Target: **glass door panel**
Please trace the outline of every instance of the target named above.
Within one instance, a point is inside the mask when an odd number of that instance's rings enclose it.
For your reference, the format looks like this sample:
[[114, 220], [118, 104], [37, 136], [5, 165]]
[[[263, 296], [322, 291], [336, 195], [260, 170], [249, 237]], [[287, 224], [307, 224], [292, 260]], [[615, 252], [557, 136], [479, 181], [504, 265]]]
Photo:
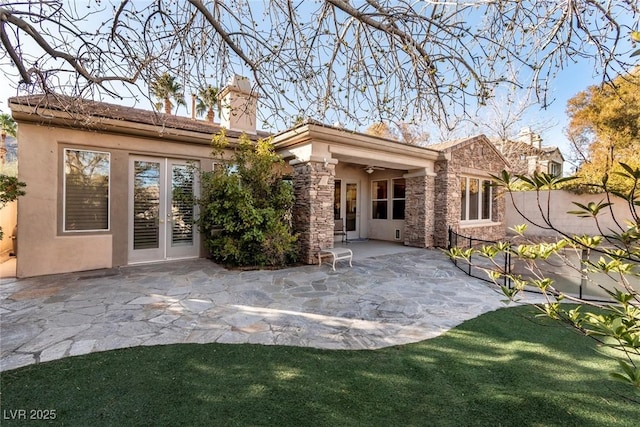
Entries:
[[169, 258], [190, 257], [197, 256], [199, 251], [199, 246], [197, 238], [197, 231], [194, 224], [195, 214], [195, 206], [190, 202], [195, 194], [195, 174], [193, 168], [184, 162], [170, 161], [171, 173], [169, 211], [167, 215], [171, 238], [167, 245], [167, 255]]
[[189, 199], [196, 189], [193, 169], [184, 161], [177, 161], [166, 159], [132, 158], [130, 164], [130, 184], [129, 263], [156, 261], [175, 258], [197, 257], [199, 253], [199, 237], [193, 221], [195, 217], [195, 210]]
[[156, 162], [134, 161], [134, 168], [133, 227], [133, 250], [148, 249], [159, 249], [160, 243], [160, 163]]
[[345, 199], [346, 217], [346, 230], [350, 239], [359, 238], [358, 225], [359, 214], [358, 209], [358, 183], [346, 183]]

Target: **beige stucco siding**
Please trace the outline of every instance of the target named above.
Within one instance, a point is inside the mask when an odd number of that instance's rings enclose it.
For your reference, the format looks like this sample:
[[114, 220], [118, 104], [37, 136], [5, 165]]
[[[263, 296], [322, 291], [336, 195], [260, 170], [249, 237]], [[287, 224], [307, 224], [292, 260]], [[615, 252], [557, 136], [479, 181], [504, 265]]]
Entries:
[[[162, 140], [39, 125], [23, 122], [18, 127], [18, 136], [20, 143], [19, 164], [26, 166], [19, 168], [19, 179], [27, 184], [28, 197], [24, 197], [18, 208], [19, 239], [20, 251], [17, 261], [17, 271], [18, 277], [106, 268], [127, 264], [128, 236], [128, 223], [129, 159], [132, 154], [166, 158], [197, 160], [206, 171], [211, 169], [210, 147], [205, 143], [200, 144], [172, 142]], [[63, 203], [64, 148], [95, 150], [110, 153], [110, 187], [109, 230], [92, 232], [64, 232], [62, 225]]]
[[[404, 220], [393, 220], [391, 208], [393, 203], [392, 200], [393, 187], [391, 179], [396, 178], [402, 178], [406, 171], [392, 170], [377, 170], [367, 176], [368, 180], [368, 192], [363, 195], [367, 201], [366, 217], [368, 225], [369, 234], [369, 238], [377, 240], [392, 241], [403, 241], [403, 236]], [[373, 219], [371, 214], [372, 202], [371, 182], [375, 180], [386, 180], [388, 183], [388, 219]], [[396, 238], [396, 230], [399, 230], [399, 238]]]
[[21, 142], [19, 153], [19, 164], [30, 165], [19, 168], [19, 179], [27, 184], [26, 190], [29, 197], [24, 197], [20, 202], [18, 210], [19, 238], [20, 251], [17, 262], [17, 276], [21, 277], [93, 269], [111, 266], [112, 236], [106, 232], [96, 235], [58, 235], [57, 225], [60, 221], [57, 204], [60, 181], [58, 171], [59, 159], [57, 145], [50, 143], [61, 137], [60, 130], [21, 123], [18, 129], [18, 137]]

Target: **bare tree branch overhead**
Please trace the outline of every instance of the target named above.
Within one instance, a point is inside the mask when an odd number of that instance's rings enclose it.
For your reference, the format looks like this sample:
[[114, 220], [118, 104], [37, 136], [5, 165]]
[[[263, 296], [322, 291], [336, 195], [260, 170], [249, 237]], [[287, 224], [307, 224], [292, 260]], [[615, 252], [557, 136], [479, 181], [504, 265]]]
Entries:
[[148, 84], [157, 76], [169, 72], [187, 91], [212, 85], [220, 88], [233, 73], [251, 77], [260, 96], [262, 119], [269, 123], [289, 125], [297, 118], [308, 117], [323, 121], [361, 124], [377, 121], [418, 122], [428, 119], [452, 128], [456, 120], [471, 114], [470, 106], [484, 103], [501, 89], [531, 90], [542, 107], [550, 102], [547, 89], [555, 74], [576, 58], [590, 59], [595, 74], [609, 80], [632, 67], [630, 32], [636, 29], [640, 7], [636, 0], [427, 1], [345, 0], [276, 0], [266, 1], [176, 0], [103, 1], [24, 0], [3, 2], [0, 8], [0, 64], [9, 81], [25, 93], [50, 91], [77, 96], [149, 96]]

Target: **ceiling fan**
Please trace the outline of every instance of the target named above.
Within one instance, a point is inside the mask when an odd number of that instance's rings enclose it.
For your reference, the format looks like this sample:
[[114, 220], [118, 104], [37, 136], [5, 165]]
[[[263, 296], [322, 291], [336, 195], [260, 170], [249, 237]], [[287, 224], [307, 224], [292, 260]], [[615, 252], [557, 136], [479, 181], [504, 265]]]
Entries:
[[370, 165], [363, 168], [366, 173], [371, 174], [376, 170], [385, 170], [385, 168]]

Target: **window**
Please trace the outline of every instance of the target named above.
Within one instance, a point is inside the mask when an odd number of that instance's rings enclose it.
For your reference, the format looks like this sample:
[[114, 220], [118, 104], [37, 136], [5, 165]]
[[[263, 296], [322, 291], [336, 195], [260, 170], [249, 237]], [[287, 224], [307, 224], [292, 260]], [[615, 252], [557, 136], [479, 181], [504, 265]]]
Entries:
[[397, 220], [405, 220], [405, 189], [406, 185], [404, 177], [399, 179], [393, 179], [392, 182], [393, 186], [392, 187], [393, 191], [392, 198], [392, 219]]
[[377, 181], [372, 181], [372, 219], [387, 219], [388, 195], [388, 184], [387, 180], [381, 180]]
[[492, 208], [492, 185], [490, 180], [467, 177], [461, 177], [461, 221], [486, 220], [491, 220]]
[[93, 231], [109, 229], [109, 191], [110, 169], [110, 153], [82, 150], [64, 149], [64, 195], [63, 202], [64, 224], [63, 231]]
[[561, 165], [558, 163], [554, 162], [550, 162], [549, 167], [549, 171], [548, 173], [556, 177], [560, 176], [562, 172], [561, 169]]

